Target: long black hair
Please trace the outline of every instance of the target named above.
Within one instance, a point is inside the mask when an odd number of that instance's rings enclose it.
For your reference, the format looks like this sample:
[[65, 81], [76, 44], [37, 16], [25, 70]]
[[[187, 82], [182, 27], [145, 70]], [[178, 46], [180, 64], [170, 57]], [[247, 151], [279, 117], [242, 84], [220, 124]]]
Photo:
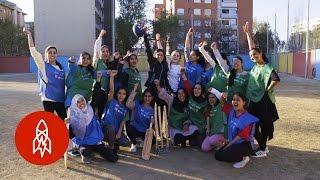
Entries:
[[126, 94], [126, 96], [123, 102], [125, 104], [127, 100], [128, 96], [128, 93], [125, 87], [121, 86], [120, 88], [117, 88], [114, 94], [114, 99], [118, 101], [118, 99], [117, 94], [118, 94], [120, 90], [125, 90]]
[[142, 100], [141, 98], [140, 104], [143, 104], [143, 99], [146, 93], [148, 93], [148, 92], [152, 95], [153, 99], [150, 103], [151, 104], [149, 105], [153, 107], [155, 103], [156, 94], [154, 92], [151, 88], [147, 88], [147, 90], [146, 88], [142, 94]]
[[[229, 76], [227, 84], [229, 87], [233, 86], [235, 77], [236, 77], [236, 69], [234, 68], [232, 68], [230, 72], [230, 76]], [[237, 56], [235, 57], [241, 61], [241, 63], [243, 63], [243, 59], [239, 56]], [[243, 66], [242, 67], [243, 69]]]
[[252, 48], [251, 51], [253, 50], [259, 53], [262, 53], [262, 58], [266, 64], [270, 62], [269, 61], [266, 55], [265, 56], [265, 52], [264, 54], [261, 49], [256, 47], [254, 48]]
[[200, 51], [198, 50], [193, 50], [193, 52], [197, 55], [195, 56], [199, 58], [197, 62], [197, 63], [203, 67], [204, 69], [205, 67], [205, 61], [204, 57]]

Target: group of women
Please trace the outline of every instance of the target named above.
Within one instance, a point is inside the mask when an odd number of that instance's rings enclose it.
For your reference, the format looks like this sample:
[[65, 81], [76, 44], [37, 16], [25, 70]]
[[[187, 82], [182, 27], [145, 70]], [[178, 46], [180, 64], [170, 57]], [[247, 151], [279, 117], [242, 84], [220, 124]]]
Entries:
[[[200, 43], [198, 50], [190, 50], [190, 38], [194, 32], [191, 27], [186, 36], [184, 56], [184, 64], [180, 64], [181, 54], [176, 49], [167, 60], [161, 44], [160, 34], [156, 35], [157, 50], [153, 51], [145, 28], [144, 31], [144, 39], [149, 66], [148, 78], [145, 84], [146, 89], [142, 92], [141, 75], [137, 68], [138, 56], [130, 51], [123, 58], [118, 51], [113, 56], [113, 61], [108, 47], [102, 44], [102, 38], [107, 32], [102, 30], [94, 45], [94, 54], [92, 58], [88, 52], [83, 52], [78, 59], [69, 58], [69, 71], [68, 75], [57, 60], [57, 47], [49, 46], [45, 51], [45, 60], [35, 48], [31, 34], [28, 30], [24, 29], [28, 37], [30, 51], [39, 70], [39, 91], [45, 111], [56, 112], [61, 119], [65, 119], [70, 122], [69, 131], [70, 137], [76, 146], [84, 163], [90, 163], [90, 153], [94, 151], [99, 153], [105, 159], [114, 162], [118, 160], [117, 151], [120, 146], [131, 144], [131, 153], [136, 151], [139, 138], [144, 139], [146, 131], [153, 120], [154, 102], [161, 107], [167, 106], [169, 110], [168, 116], [170, 137], [175, 146], [195, 146], [206, 152], [215, 149], [215, 158], [220, 161], [234, 162], [234, 168], [242, 168], [248, 163], [251, 157], [265, 157], [269, 151], [267, 147], [267, 141], [273, 138], [274, 123], [278, 118], [273, 89], [280, 80], [265, 56], [255, 45], [251, 37], [248, 22], [243, 27], [248, 39], [251, 60], [256, 63], [250, 72], [244, 71], [242, 57], [235, 58], [232, 66], [229, 62], [226, 55], [220, 53], [216, 43], [209, 45], [205, 42]], [[258, 143], [259, 147], [254, 147], [254, 138]], [[76, 155], [76, 151], [72, 151], [71, 155]]]

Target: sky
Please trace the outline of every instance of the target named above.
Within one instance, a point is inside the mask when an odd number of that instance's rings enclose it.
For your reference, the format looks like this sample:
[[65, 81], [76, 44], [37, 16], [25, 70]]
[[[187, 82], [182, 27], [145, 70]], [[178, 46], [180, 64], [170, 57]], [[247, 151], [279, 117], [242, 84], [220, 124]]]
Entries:
[[[287, 34], [287, 8], [288, 0], [253, 0], [254, 5], [253, 10], [253, 15], [255, 20], [260, 21], [266, 21], [270, 22], [271, 27], [274, 31], [275, 24], [274, 26], [275, 14], [276, 12], [277, 16], [277, 31], [281, 40], [286, 40]], [[298, 22], [305, 21], [307, 16], [307, 0], [290, 0], [290, 12], [289, 10], [290, 17], [289, 23], [291, 27], [294, 22]], [[8, 0], [17, 4], [23, 11], [28, 14], [25, 18], [27, 22], [29, 21], [33, 21], [34, 17], [33, 16], [33, 0]], [[317, 7], [320, 7], [320, 0], [310, 0], [310, 19], [316, 18], [320, 18], [320, 12]], [[153, 9], [154, 3], [161, 3], [163, 0], [147, 0], [147, 4], [148, 4], [146, 9]], [[152, 17], [152, 11], [148, 11], [146, 16]]]

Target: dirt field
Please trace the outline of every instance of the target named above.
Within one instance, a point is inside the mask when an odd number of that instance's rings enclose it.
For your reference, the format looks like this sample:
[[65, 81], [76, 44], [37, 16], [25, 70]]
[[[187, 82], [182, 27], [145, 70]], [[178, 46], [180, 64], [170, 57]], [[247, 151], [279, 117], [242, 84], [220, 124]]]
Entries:
[[234, 169], [231, 164], [216, 161], [212, 152], [208, 153], [201, 152], [197, 149], [190, 148], [180, 149], [172, 149], [170, 153], [158, 157], [154, 157], [149, 161], [140, 160], [138, 154], [132, 154], [125, 151], [120, 151], [120, 159], [118, 163], [114, 164], [103, 161], [100, 157], [96, 157], [93, 163], [86, 165], [81, 164], [80, 157], [70, 158], [70, 169], [64, 169], [62, 159], [53, 165], [42, 167], [31, 165], [21, 158], [16, 149], [14, 143], [14, 132], [19, 119], [29, 113], [41, 109], [41, 103], [39, 98], [36, 93], [36, 79], [34, 74], [1, 74], [0, 80], [0, 178], [7, 179], [108, 179], [236, 179], [309, 179], [320, 179], [320, 81], [302, 79], [281, 74], [281, 83], [277, 88], [277, 107], [281, 118], [275, 123], [275, 138], [269, 144], [269, 148], [270, 152], [266, 158], [252, 159], [244, 169]]

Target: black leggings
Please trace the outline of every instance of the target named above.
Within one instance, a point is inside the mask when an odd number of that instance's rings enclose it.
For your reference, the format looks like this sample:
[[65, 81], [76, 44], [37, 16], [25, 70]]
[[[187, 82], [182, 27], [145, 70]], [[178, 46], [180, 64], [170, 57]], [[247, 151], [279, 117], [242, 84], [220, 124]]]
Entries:
[[86, 157], [90, 156], [92, 152], [96, 152], [97, 153], [106, 160], [110, 161], [111, 162], [116, 162], [118, 161], [118, 157], [117, 153], [109, 148], [102, 144], [98, 144], [100, 145], [85, 145], [81, 147], [85, 147], [84, 149], [80, 148], [80, 154]]
[[136, 138], [140, 137], [140, 139], [141, 137], [144, 141], [145, 135], [146, 132], [140, 132], [133, 127], [132, 125], [128, 125], [126, 128], [126, 131], [129, 138], [132, 143], [132, 144], [136, 145], [137, 143]]
[[252, 148], [250, 142], [243, 142], [239, 144], [234, 144], [223, 150], [223, 149], [225, 146], [219, 150], [215, 153], [215, 159], [219, 161], [232, 162], [239, 162], [243, 160], [243, 157], [248, 156], [250, 156], [252, 153]]
[[192, 135], [186, 136], [183, 135], [179, 133], [174, 136], [174, 141], [175, 145], [176, 145], [180, 144], [184, 146], [185, 145], [187, 140], [189, 140], [189, 145], [192, 146], [201, 146], [203, 141], [205, 137], [205, 135], [199, 133], [198, 129], [197, 131], [195, 131]]
[[59, 102], [43, 101], [42, 100], [44, 109], [46, 112], [50, 112], [54, 113], [54, 110], [60, 118], [64, 121], [64, 120], [67, 116], [66, 111], [64, 104], [65, 103]]

